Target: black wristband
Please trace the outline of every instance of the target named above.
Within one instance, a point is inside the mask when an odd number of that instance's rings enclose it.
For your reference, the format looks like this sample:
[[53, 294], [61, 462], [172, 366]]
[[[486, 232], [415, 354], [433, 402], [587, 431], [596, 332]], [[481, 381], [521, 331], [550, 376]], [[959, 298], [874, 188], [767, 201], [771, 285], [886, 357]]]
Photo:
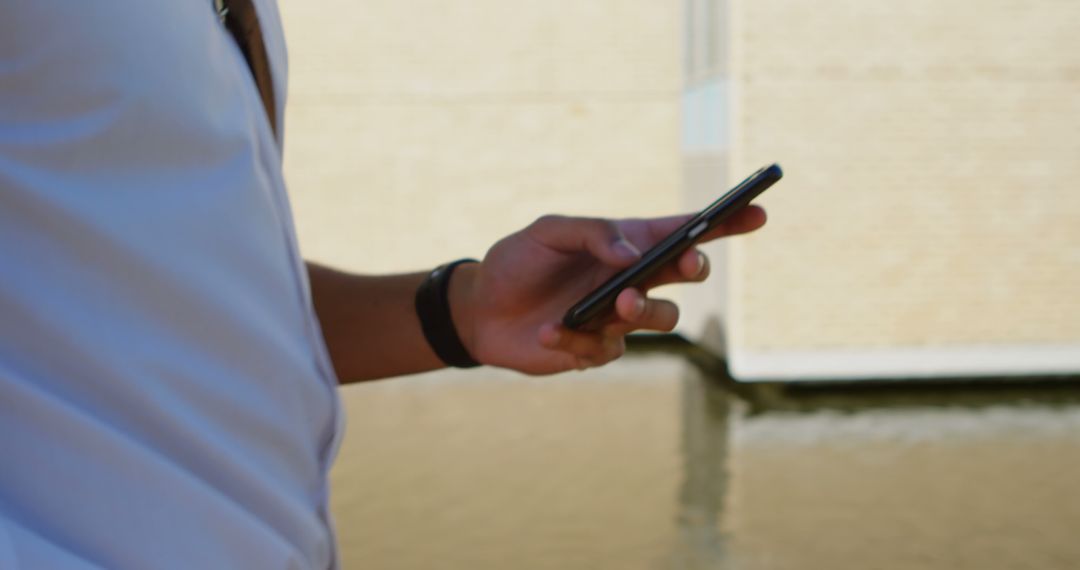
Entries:
[[425, 337], [436, 355], [447, 365], [459, 368], [471, 368], [481, 365], [471, 357], [458, 336], [452, 319], [448, 294], [450, 279], [453, 271], [459, 264], [478, 261], [474, 259], [467, 258], [454, 261], [440, 266], [433, 270], [417, 289], [415, 299], [415, 308]]

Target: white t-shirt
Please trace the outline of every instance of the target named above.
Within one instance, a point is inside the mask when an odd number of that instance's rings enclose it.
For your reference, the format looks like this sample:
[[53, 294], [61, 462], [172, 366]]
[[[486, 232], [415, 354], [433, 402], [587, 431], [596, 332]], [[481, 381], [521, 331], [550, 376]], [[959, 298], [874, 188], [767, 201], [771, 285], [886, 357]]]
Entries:
[[[16, 0], [0, 6], [0, 568], [216, 569], [323, 569], [337, 566], [327, 502], [327, 474], [341, 432], [337, 385], [312, 308], [283, 183], [280, 153], [244, 59], [214, 13], [211, 0]], [[274, 75], [279, 126], [285, 97], [285, 53], [278, 13], [272, 0], [256, 0]]]

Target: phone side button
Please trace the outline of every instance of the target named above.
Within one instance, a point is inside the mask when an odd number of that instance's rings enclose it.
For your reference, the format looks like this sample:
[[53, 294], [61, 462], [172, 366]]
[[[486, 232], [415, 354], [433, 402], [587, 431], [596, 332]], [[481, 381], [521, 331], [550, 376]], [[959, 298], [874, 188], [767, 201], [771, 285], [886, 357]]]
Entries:
[[708, 227], [708, 222], [703, 221], [689, 230], [687, 234], [687, 239], [694, 239], [703, 233]]

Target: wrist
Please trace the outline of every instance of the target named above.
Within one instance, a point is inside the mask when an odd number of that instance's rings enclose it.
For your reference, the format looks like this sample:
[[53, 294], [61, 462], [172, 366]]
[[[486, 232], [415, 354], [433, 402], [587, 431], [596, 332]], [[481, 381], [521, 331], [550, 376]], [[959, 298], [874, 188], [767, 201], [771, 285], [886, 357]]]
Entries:
[[478, 279], [480, 264], [474, 261], [459, 264], [454, 270], [450, 279], [447, 297], [450, 308], [451, 320], [459, 339], [473, 359], [480, 362], [476, 344], [476, 316], [475, 287]]
[[[420, 326], [424, 336], [435, 355], [446, 365], [462, 368], [469, 368], [481, 365], [472, 355], [462, 339], [460, 331], [468, 335], [472, 331], [470, 310], [462, 310], [471, 305], [468, 301], [471, 279], [455, 279], [463, 275], [467, 276], [469, 272], [461, 271], [461, 266], [473, 265], [476, 260], [462, 259], [441, 266], [432, 271], [420, 284], [415, 293], [415, 307]], [[452, 295], [451, 284], [455, 281], [459, 281]], [[457, 305], [456, 311], [452, 308]], [[460, 319], [461, 323], [455, 323]]]

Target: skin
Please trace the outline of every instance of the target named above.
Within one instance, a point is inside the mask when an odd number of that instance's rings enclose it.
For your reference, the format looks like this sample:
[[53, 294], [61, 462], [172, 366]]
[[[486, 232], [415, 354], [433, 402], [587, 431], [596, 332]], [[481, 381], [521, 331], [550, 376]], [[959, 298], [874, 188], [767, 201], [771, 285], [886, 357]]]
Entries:
[[[642, 287], [624, 290], [617, 299], [615, 312], [596, 331], [572, 331], [559, 324], [564, 313], [571, 305], [619, 270], [635, 263], [639, 255], [689, 219], [691, 214], [661, 218], [615, 220], [546, 216], [497, 242], [479, 263], [462, 264], [454, 270], [449, 290], [451, 312], [458, 335], [473, 358], [482, 363], [538, 375], [603, 365], [621, 356], [625, 349], [625, 335], [636, 330], [671, 331], [678, 321], [678, 307], [670, 301], [649, 297], [650, 291], [665, 284], [702, 281], [710, 274], [707, 256], [692, 247]], [[413, 306], [415, 291], [428, 272], [382, 276], [349, 274], [309, 262], [308, 267], [314, 303], [334, 367], [343, 383], [392, 377], [445, 367], [425, 340]], [[763, 209], [750, 205], [707, 234], [702, 241], [753, 231], [766, 223]]]

